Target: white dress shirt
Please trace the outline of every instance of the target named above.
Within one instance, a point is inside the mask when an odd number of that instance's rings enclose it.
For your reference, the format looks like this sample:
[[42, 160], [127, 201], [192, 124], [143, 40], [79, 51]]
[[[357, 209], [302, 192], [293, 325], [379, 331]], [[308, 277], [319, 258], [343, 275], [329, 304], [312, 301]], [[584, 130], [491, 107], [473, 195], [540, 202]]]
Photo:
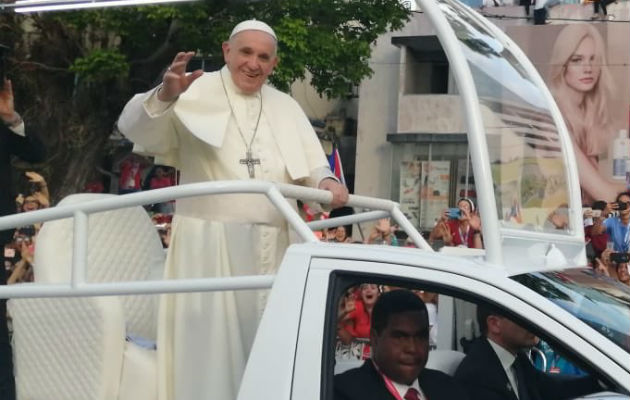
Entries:
[[518, 386], [513, 364], [517, 357], [505, 349], [501, 346], [490, 339], [487, 339], [489, 343], [495, 352], [498, 357], [505, 372], [507, 376], [513, 392], [518, 399]]
[[419, 394], [419, 396], [420, 400], [425, 400], [426, 398], [419, 385], [418, 379], [415, 379], [412, 383], [411, 385], [407, 385], [396, 382], [392, 380], [392, 383], [398, 392], [400, 396], [401, 399], [404, 399], [404, 397], [409, 389], [412, 388], [416, 390]]

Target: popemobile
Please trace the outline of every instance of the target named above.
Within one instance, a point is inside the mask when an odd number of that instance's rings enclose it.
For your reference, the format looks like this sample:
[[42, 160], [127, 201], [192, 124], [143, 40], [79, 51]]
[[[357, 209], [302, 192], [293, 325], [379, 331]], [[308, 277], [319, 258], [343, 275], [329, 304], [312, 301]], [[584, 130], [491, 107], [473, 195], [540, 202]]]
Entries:
[[[577, 166], [566, 126], [544, 82], [521, 50], [498, 28], [458, 0], [419, 0], [419, 4], [431, 22], [447, 56], [461, 96], [476, 187], [484, 249], [445, 248], [435, 253], [393, 201], [351, 195], [348, 205], [355, 208], [355, 215], [305, 223], [286, 199], [331, 202], [330, 192], [253, 180], [197, 183], [120, 196], [84, 194], [71, 195], [52, 208], [0, 218], [0, 230], [45, 221], [36, 245], [36, 282], [0, 287], [0, 297], [8, 298], [12, 321], [17, 392], [19, 400], [156, 400], [157, 392], [156, 328], [160, 293], [248, 290], [270, 290], [240, 386], [239, 400], [268, 399], [332, 400], [334, 375], [361, 365], [369, 352], [364, 342], [341, 343], [336, 330], [342, 298], [348, 290], [362, 284], [404, 288], [436, 294], [439, 299], [427, 366], [452, 375], [463, 358], [467, 342], [480, 335], [474, 312], [478, 306], [490, 306], [542, 339], [530, 354], [537, 368], [551, 373], [592, 376], [602, 388], [587, 398], [630, 399], [630, 288], [597, 273], [587, 267]], [[276, 275], [170, 280], [161, 279], [165, 256], [157, 232], [141, 205], [194, 196], [253, 192], [266, 195], [296, 233], [299, 242], [290, 246]], [[320, 242], [312, 231], [334, 226], [363, 223], [390, 216], [405, 232], [417, 248]], [[532, 196], [530, 187], [543, 188], [544, 196]]]

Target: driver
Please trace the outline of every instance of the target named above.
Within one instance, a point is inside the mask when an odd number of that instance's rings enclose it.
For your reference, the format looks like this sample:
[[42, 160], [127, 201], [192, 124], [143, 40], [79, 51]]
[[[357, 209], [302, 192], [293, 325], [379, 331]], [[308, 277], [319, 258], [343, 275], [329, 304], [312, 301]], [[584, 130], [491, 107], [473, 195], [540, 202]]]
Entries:
[[572, 398], [602, 390], [597, 380], [589, 376], [579, 378], [554, 375], [537, 370], [531, 363], [524, 351], [539, 343], [539, 338], [532, 333], [493, 310], [478, 305], [477, 310], [477, 319], [483, 336], [475, 341], [471, 346], [455, 374], [455, 378], [466, 390], [471, 400], [559, 400]]

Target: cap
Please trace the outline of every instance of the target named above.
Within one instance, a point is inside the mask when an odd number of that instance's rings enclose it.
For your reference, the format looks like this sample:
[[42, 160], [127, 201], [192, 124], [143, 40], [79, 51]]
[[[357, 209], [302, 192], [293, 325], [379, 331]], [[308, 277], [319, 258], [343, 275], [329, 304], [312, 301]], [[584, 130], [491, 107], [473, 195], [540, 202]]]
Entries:
[[272, 36], [277, 42], [277, 38], [272, 28], [264, 22], [253, 19], [244, 21], [243, 21], [236, 25], [233, 29], [230, 35], [230, 39], [237, 34], [243, 31], [250, 30], [255, 30], [264, 32]]

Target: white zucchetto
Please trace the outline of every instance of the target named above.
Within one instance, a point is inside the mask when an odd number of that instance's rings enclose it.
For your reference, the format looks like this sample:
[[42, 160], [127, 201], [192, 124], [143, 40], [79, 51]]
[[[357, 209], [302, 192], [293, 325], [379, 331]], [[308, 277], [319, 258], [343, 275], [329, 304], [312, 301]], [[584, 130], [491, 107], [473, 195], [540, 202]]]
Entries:
[[249, 20], [243, 21], [236, 25], [232, 31], [230, 35], [230, 39], [237, 34], [243, 31], [250, 30], [255, 30], [264, 32], [272, 36], [277, 42], [277, 38], [272, 28], [264, 22], [252, 19], [253, 20]]

